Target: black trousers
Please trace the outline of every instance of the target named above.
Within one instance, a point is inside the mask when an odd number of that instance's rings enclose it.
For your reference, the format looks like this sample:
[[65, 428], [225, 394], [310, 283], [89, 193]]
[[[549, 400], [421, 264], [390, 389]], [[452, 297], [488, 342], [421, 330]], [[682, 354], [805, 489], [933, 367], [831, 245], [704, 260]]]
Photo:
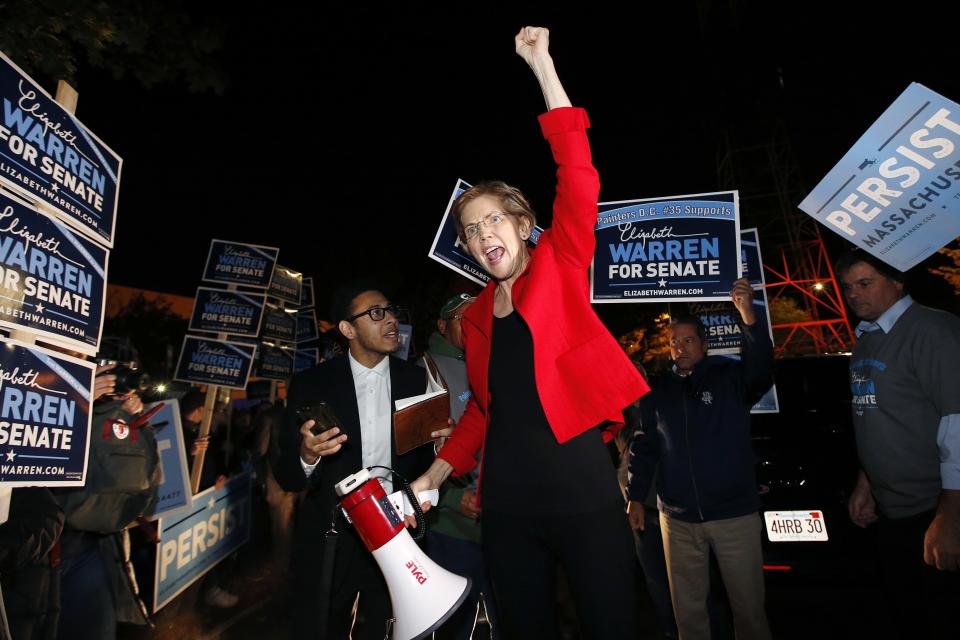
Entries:
[[622, 505], [616, 504], [598, 511], [567, 515], [529, 516], [498, 513], [485, 509], [481, 518], [484, 554], [492, 581], [500, 625], [504, 638], [556, 640], [560, 635], [557, 626], [557, 568], [562, 567], [571, 591], [583, 637], [607, 640], [635, 638], [637, 634], [636, 564], [632, 536]]
[[924, 536], [935, 514], [930, 511], [918, 515], [900, 519], [881, 519], [878, 524], [878, 537], [883, 585], [888, 602], [885, 603], [894, 616], [898, 638], [955, 639], [960, 635], [960, 573], [941, 571], [926, 564], [923, 559]]
[[387, 586], [376, 562], [349, 525], [344, 524], [340, 529], [334, 566], [328, 625], [325, 631], [319, 628], [317, 617], [319, 605], [319, 583], [322, 570], [323, 544], [322, 533], [309, 541], [300, 535], [294, 554], [294, 582], [291, 632], [290, 637], [297, 640], [345, 640], [349, 637], [352, 621], [351, 610], [358, 592], [360, 596], [357, 620], [352, 636], [353, 640], [384, 640], [387, 619], [391, 617], [391, 605]]

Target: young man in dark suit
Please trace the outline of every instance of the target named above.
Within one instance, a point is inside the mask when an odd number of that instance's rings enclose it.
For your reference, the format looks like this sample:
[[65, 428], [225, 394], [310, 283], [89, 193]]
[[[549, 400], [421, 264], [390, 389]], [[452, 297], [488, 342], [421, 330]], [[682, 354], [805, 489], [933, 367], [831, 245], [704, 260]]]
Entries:
[[[294, 377], [287, 393], [287, 408], [278, 459], [274, 469], [277, 482], [286, 491], [307, 491], [301, 506], [294, 538], [293, 560], [294, 576], [292, 638], [347, 638], [352, 622], [351, 609], [359, 592], [358, 619], [352, 637], [382, 640], [391, 611], [388, 590], [376, 563], [351, 526], [340, 517], [335, 524], [339, 533], [335, 548], [329, 601], [320, 603], [327, 532], [338, 505], [333, 485], [362, 468], [377, 465], [390, 466], [408, 479], [416, 478], [431, 464], [434, 454], [430, 447], [421, 447], [399, 457], [393, 450], [392, 414], [395, 400], [425, 393], [426, 385], [425, 369], [390, 356], [399, 348], [398, 309], [370, 282], [353, 282], [335, 292], [330, 316], [348, 343], [348, 353], [325, 362]], [[337, 425], [316, 435], [310, 431], [315, 421], [298, 418], [298, 410], [326, 402], [337, 417]], [[388, 473], [378, 470], [373, 474], [382, 478], [388, 494], [394, 490]], [[323, 617], [329, 618], [325, 629], [321, 629]]]

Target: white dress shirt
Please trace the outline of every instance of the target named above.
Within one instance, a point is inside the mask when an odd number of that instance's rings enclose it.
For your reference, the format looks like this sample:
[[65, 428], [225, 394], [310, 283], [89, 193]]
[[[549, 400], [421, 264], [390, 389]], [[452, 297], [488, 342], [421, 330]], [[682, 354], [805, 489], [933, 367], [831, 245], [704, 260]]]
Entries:
[[[391, 438], [392, 410], [389, 363], [389, 357], [384, 358], [372, 368], [368, 368], [361, 364], [348, 351], [348, 358], [355, 387], [361, 432], [361, 441], [362, 463], [365, 468], [377, 465], [390, 467], [391, 462], [392, 445]], [[392, 492], [392, 480], [389, 473], [381, 469], [372, 471], [371, 476], [381, 478], [384, 489], [388, 494]], [[308, 478], [322, 459], [310, 466], [301, 459], [301, 464]]]

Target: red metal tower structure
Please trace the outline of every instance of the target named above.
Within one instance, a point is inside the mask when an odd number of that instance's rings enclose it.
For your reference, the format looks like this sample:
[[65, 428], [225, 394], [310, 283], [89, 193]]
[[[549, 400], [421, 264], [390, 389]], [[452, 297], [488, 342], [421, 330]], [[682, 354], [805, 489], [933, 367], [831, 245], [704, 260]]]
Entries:
[[736, 146], [728, 132], [721, 145], [717, 166], [719, 182], [726, 188], [739, 190], [742, 227], [758, 227], [764, 261], [777, 356], [849, 351], [854, 341], [854, 336], [843, 302], [841, 292], [817, 222], [796, 207], [807, 192], [789, 143], [781, 127], [776, 127], [770, 141], [746, 146]]

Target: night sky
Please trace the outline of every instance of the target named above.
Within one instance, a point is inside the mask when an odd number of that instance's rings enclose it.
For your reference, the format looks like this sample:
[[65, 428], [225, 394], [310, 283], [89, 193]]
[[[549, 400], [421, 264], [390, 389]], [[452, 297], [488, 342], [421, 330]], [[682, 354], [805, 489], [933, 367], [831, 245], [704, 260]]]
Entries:
[[[205, 3], [195, 19], [223, 30], [226, 44], [217, 57], [231, 83], [222, 96], [191, 94], [177, 85], [146, 90], [130, 79], [118, 81], [88, 69], [80, 70], [78, 118], [124, 158], [117, 235], [109, 276], [113, 283], [193, 296], [212, 237], [280, 247], [280, 263], [315, 277], [322, 318], [329, 292], [345, 277], [362, 274], [382, 276], [401, 303], [429, 305], [468, 282], [425, 256], [456, 180], [502, 179], [523, 189], [548, 227], [555, 170], [535, 119], [544, 104], [533, 76], [513, 51], [513, 34], [524, 24], [550, 26], [552, 55], [572, 101], [590, 111], [593, 153], [602, 181], [601, 201], [718, 191], [717, 152], [725, 139], [740, 147], [765, 142], [779, 126], [792, 144], [798, 170], [810, 189], [912, 80], [960, 101], [955, 15], [943, 15], [949, 2], [930, 12], [918, 3], [902, 3], [889, 12], [876, 3], [839, 12], [833, 4], [799, 3], [793, 8], [772, 9], [769, 2], [679, 2], [591, 3], [580, 9], [535, 8], [526, 4], [391, 3], [382, 9], [371, 3], [336, 3], [338, 8], [267, 3], [242, 13], [236, 3]], [[920, 297], [950, 297], [946, 285], [921, 277]], [[832, 249], [839, 247], [832, 232], [824, 230]]]

